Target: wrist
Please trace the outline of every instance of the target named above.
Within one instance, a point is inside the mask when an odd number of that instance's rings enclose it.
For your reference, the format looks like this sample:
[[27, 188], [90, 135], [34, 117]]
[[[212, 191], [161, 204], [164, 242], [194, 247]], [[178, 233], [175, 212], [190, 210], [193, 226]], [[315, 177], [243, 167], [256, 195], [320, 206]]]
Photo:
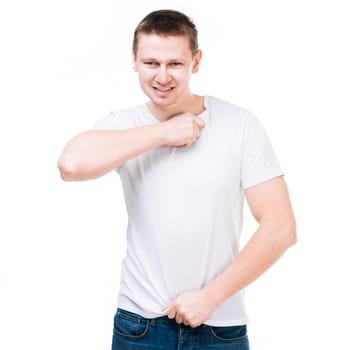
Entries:
[[164, 127], [161, 122], [157, 124], [150, 126], [153, 128], [156, 142], [157, 142], [157, 146], [161, 146], [167, 144], [166, 140], [166, 136], [165, 132]]
[[212, 310], [215, 310], [222, 302], [222, 301], [219, 289], [211, 288], [214, 286], [210, 285], [205, 285], [201, 290], [205, 299], [206, 300], [207, 300]]

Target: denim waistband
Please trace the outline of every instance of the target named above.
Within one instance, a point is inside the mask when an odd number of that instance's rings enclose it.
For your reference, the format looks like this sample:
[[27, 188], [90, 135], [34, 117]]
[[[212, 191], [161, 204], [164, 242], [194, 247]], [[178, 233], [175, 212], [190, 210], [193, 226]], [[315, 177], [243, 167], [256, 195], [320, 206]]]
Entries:
[[[178, 324], [175, 319], [169, 319], [167, 315], [154, 318], [146, 318], [138, 314], [128, 311], [124, 309], [118, 308], [117, 312], [119, 311], [133, 317], [136, 317], [140, 319], [145, 319], [149, 321], [149, 325], [151, 326], [155, 326], [157, 322], [158, 323], [162, 323], [171, 326], [175, 326], [180, 327], [183, 329], [193, 329], [191, 326], [182, 324]], [[207, 325], [203, 324], [198, 327], [207, 327]]]

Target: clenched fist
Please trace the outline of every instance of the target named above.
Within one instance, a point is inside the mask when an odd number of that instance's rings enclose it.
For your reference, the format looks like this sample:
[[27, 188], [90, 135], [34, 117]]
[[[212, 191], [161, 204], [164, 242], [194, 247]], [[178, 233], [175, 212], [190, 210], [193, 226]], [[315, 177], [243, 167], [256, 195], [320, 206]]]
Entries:
[[180, 295], [174, 300], [160, 311], [166, 312], [169, 319], [175, 319], [178, 324], [182, 323], [190, 326], [193, 328], [197, 327], [204, 323], [211, 315], [217, 306], [212, 299], [207, 293], [204, 289], [197, 290], [186, 292]]
[[195, 115], [190, 113], [185, 113], [174, 116], [166, 121], [163, 122], [159, 125], [163, 128], [163, 132], [165, 140], [165, 145], [178, 147], [179, 148], [187, 147], [200, 137], [200, 131], [205, 125], [204, 121]]

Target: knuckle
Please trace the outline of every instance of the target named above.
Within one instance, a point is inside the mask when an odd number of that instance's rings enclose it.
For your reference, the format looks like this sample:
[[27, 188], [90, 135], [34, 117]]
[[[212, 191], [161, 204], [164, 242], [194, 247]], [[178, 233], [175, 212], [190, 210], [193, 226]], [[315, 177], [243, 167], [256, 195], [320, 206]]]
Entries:
[[179, 308], [178, 306], [178, 311], [177, 312], [180, 316], [184, 316], [185, 312], [184, 308], [180, 306]]

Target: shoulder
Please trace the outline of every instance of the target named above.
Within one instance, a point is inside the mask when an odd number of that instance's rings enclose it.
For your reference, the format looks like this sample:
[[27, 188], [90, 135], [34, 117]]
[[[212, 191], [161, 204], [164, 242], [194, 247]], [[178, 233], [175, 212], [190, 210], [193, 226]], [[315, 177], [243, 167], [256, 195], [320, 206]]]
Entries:
[[229, 120], [233, 122], [237, 122], [241, 124], [246, 120], [249, 114], [253, 114], [249, 110], [233, 103], [213, 96], [207, 95], [206, 97], [207, 105], [212, 114], [216, 116], [220, 117], [221, 120], [228, 122]]
[[252, 112], [248, 109], [233, 103], [208, 95], [206, 97], [208, 109], [210, 110], [211, 115], [213, 115], [217, 121], [224, 123], [228, 126], [232, 126], [238, 129], [242, 130], [246, 128], [251, 119], [257, 119]]
[[248, 110], [231, 102], [220, 99], [216, 97], [210, 95], [206, 95], [206, 98], [209, 106], [214, 109], [236, 114], [238, 115], [242, 115], [247, 114]]
[[135, 106], [117, 110], [112, 110], [99, 120], [94, 126], [95, 129], [102, 129], [109, 130], [127, 128], [135, 126], [135, 120], [141, 115], [142, 105], [137, 105]]

